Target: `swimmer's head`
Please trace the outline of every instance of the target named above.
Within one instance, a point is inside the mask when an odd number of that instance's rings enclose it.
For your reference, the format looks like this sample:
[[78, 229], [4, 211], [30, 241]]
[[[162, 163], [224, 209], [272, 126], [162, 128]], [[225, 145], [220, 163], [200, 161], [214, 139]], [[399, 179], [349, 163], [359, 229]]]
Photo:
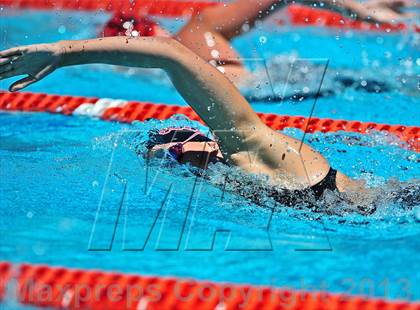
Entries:
[[105, 25], [101, 35], [105, 37], [116, 36], [128, 36], [132, 37], [145, 36], [168, 36], [168, 33], [166, 31], [159, 27], [159, 25], [151, 19], [144, 16], [140, 16], [119, 14], [115, 14]]
[[188, 163], [195, 167], [206, 169], [209, 163], [213, 163], [223, 161], [223, 157], [218, 145], [218, 144], [200, 132], [191, 128], [185, 127], [183, 128], [171, 128], [158, 131], [151, 131], [149, 134], [149, 140], [146, 144], [146, 148], [148, 149], [148, 155], [152, 157], [161, 157], [167, 155], [178, 162], [184, 164]]

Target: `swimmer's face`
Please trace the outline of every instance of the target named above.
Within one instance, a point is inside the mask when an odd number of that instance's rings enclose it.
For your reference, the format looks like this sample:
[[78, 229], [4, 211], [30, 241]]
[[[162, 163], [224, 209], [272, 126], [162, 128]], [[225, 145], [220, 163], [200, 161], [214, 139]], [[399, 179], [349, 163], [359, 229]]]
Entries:
[[[181, 164], [188, 164], [202, 169], [206, 169], [209, 163], [213, 163], [221, 161], [223, 157], [218, 146], [216, 142], [187, 142], [182, 145], [182, 152], [177, 159]], [[149, 156], [156, 157], [163, 157], [167, 155], [171, 147], [176, 145], [179, 143], [168, 143], [154, 146], [149, 152]]]

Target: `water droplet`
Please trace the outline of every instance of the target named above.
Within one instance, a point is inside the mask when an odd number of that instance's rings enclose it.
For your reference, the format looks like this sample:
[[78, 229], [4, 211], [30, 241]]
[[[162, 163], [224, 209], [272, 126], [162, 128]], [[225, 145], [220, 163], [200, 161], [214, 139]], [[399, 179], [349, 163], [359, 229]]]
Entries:
[[38, 243], [34, 245], [33, 244], [32, 249], [33, 251], [36, 255], [41, 256], [45, 254], [45, 245], [41, 243]]
[[295, 42], [299, 42], [301, 40], [301, 36], [299, 34], [295, 33], [294, 35], [293, 33], [292, 40]]
[[129, 21], [127, 21], [123, 23], [123, 28], [127, 30], [128, 30], [133, 27], [133, 24]]
[[58, 33], [62, 34], [66, 33], [66, 27], [63, 25], [61, 25], [58, 29]]
[[248, 23], [244, 23], [241, 28], [242, 28], [243, 33], [244, 32], [248, 32], [250, 29], [250, 27]]
[[214, 49], [211, 51], [211, 56], [214, 58], [219, 58], [220, 56], [220, 54], [218, 50]]

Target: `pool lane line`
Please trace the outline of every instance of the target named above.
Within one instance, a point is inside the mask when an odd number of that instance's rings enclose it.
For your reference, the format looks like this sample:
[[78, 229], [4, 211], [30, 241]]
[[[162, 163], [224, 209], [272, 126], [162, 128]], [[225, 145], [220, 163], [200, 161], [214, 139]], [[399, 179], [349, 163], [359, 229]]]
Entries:
[[[174, 18], [185, 16], [186, 17], [197, 14], [202, 10], [208, 7], [218, 5], [226, 5], [221, 1], [217, 2], [205, 1], [189, 1], [161, 0], [144, 0], [140, 1], [120, 0], [70, 0], [64, 1], [42, 0], [0, 0], [0, 6], [4, 6], [22, 9], [55, 10], [69, 10], [96, 11], [100, 10], [114, 12], [125, 12], [129, 14], [137, 13], [143, 15], [156, 16]], [[287, 7], [282, 17], [277, 19], [278, 25], [311, 26], [377, 32], [394, 32], [409, 31], [420, 32], [420, 25], [409, 25], [401, 23], [389, 24], [379, 24], [356, 20], [346, 17], [338, 13], [319, 8], [315, 8], [294, 4]]]
[[[74, 114], [100, 118], [105, 120], [129, 123], [151, 119], [165, 120], [176, 114], [182, 114], [193, 120], [203, 123], [199, 117], [190, 107], [146, 102], [129, 101], [118, 99], [79, 97], [75, 96], [55, 95], [40, 93], [20, 92], [12, 93], [0, 91], [0, 110], [13, 111], [24, 111], [58, 113], [68, 115]], [[420, 153], [420, 127], [413, 126], [382, 124], [371, 122], [365, 122], [324, 118], [281, 115], [275, 114], [257, 113], [264, 123], [275, 130], [282, 130], [286, 128], [298, 128], [306, 133], [323, 132], [353, 132], [363, 134], [379, 131], [396, 136], [407, 145], [400, 145]]]
[[219, 283], [171, 277], [144, 276], [94, 270], [72, 269], [64, 267], [53, 267], [46, 265], [22, 264], [15, 264], [8, 262], [0, 262], [0, 297], [5, 302], [26, 304], [43, 308], [47, 307], [55, 309], [134, 309], [215, 309], [219, 310], [242, 309], [248, 310], [269, 309], [307, 310], [312, 309], [342, 309], [355, 310], [359, 309], [382, 310], [420, 310], [420, 303], [407, 301], [389, 300], [382, 298], [316, 291], [312, 292], [294, 289], [226, 283]]

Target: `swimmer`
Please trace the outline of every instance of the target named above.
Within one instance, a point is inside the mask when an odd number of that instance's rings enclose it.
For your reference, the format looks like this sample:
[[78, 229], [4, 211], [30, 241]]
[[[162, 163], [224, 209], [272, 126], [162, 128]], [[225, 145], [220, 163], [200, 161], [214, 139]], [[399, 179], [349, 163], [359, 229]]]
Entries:
[[[324, 64], [316, 64], [306, 61], [298, 63], [288, 57], [275, 57], [267, 62], [267, 66], [270, 70], [270, 81], [276, 83], [277, 92], [268, 85], [264, 87], [261, 81], [267, 79], [266, 68], [260, 68], [251, 73], [244, 66], [241, 55], [231, 46], [231, 40], [252, 29], [258, 21], [262, 21], [288, 4], [288, 1], [272, 0], [239, 0], [228, 4], [205, 8], [189, 20], [186, 24], [173, 38], [187, 47], [214, 66], [238, 86], [246, 97], [254, 102], [275, 102], [289, 99], [299, 101], [303, 99], [333, 95], [342, 90], [350, 87], [360, 90], [377, 93], [388, 91], [393, 87], [387, 83], [378, 81], [376, 76], [365, 73], [339, 72], [325, 76], [322, 89], [319, 89], [320, 77], [325, 69]], [[410, 5], [409, 0], [372, 0], [362, 4], [351, 0], [341, 1], [318, 1], [313, 0], [292, 2], [308, 5], [323, 4], [323, 8], [339, 12], [347, 16], [370, 22], [385, 23], [392, 23], [411, 16], [400, 12], [402, 8]], [[105, 26], [102, 36], [126, 35], [141, 36], [171, 36], [151, 20], [145, 17], [137, 17], [130, 15], [115, 15]], [[356, 75], [363, 76], [364, 84]], [[305, 68], [303, 75], [300, 71], [299, 67]]]
[[[156, 37], [108, 37], [89, 40], [66, 41], [17, 47], [0, 52], [0, 80], [23, 75], [27, 75], [10, 86], [9, 91], [18, 91], [42, 79], [55, 70], [62, 67], [96, 63], [134, 67], [163, 69], [167, 73], [176, 89], [217, 137], [217, 141], [211, 141], [199, 132], [191, 129], [170, 129], [157, 133], [151, 138], [149, 149], [153, 154], [165, 149], [180, 163], [189, 163], [200, 168], [207, 168], [208, 164], [219, 162], [236, 167], [247, 174], [260, 176], [266, 179], [265, 185], [260, 187], [269, 189], [273, 198], [284, 204], [293, 205], [294, 201], [289, 198], [298, 196], [305, 200], [308, 195], [319, 199], [327, 190], [344, 196], [358, 206], [360, 212], [369, 213], [370, 203], [362, 194], [367, 191], [364, 181], [351, 179], [343, 173], [332, 168], [322, 155], [307, 144], [272, 129], [263, 123], [247, 101], [229, 79], [218, 70], [179, 42], [170, 38]], [[237, 187], [240, 194], [240, 183]]]
[[350, 0], [328, 0], [324, 1], [308, 0], [290, 1], [280, 0], [239, 0], [222, 6], [208, 7], [192, 18], [174, 37], [177, 40], [189, 48], [202, 58], [212, 63], [232, 81], [238, 83], [245, 77], [249, 77], [250, 73], [246, 70], [241, 61], [241, 57], [235, 49], [230, 45], [230, 41], [241, 34], [250, 30], [257, 22], [265, 19], [289, 3], [297, 3], [306, 5], [323, 4], [323, 8], [338, 12], [350, 17], [370, 22], [383, 23], [396, 23], [412, 15], [400, 12], [403, 7], [411, 5], [411, 0], [373, 0], [362, 3]]

